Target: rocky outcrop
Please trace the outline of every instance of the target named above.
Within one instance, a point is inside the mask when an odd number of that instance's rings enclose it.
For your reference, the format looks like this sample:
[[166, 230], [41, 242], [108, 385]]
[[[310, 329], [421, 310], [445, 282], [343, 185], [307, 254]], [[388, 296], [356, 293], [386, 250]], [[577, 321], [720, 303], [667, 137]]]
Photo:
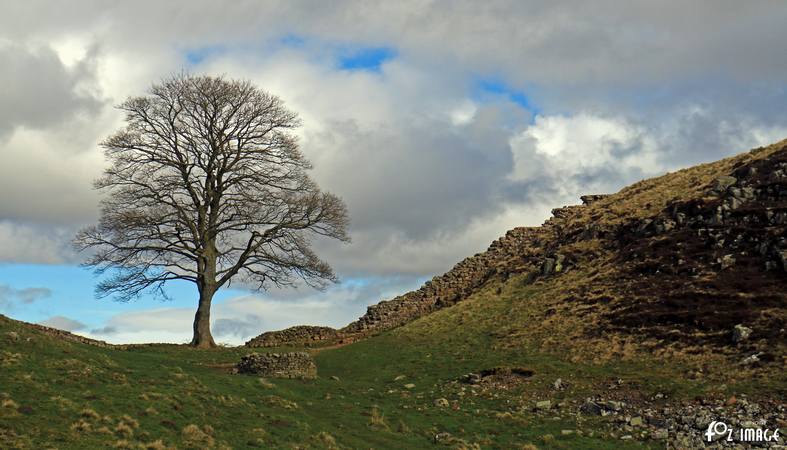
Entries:
[[582, 200], [583, 205], [589, 205], [596, 202], [596, 201], [601, 200], [609, 196], [608, 194], [596, 194], [592, 195], [584, 195], [580, 197], [581, 202]]
[[309, 346], [318, 343], [336, 339], [339, 335], [337, 330], [329, 327], [313, 326], [297, 326], [278, 331], [266, 332], [252, 339], [245, 343], [245, 347], [275, 347], [287, 345]]
[[304, 352], [292, 352], [290, 353], [255, 353], [243, 356], [237, 366], [238, 373], [260, 375], [258, 376], [277, 378], [295, 378], [312, 379], [317, 377], [317, 369], [313, 360], [309, 354]]
[[[680, 341], [698, 345], [711, 344], [720, 349], [734, 343], [735, 357], [749, 364], [779, 363], [781, 346], [786, 342], [783, 324], [787, 307], [787, 294], [783, 287], [786, 267], [783, 256], [787, 250], [787, 146], [767, 157], [738, 165], [729, 174], [716, 177], [705, 187], [702, 196], [670, 202], [658, 215], [633, 221], [616, 231], [616, 258], [621, 268], [616, 283], [627, 290], [626, 301], [612, 302], [604, 320], [612, 331], [621, 331], [668, 341]], [[745, 337], [739, 330], [752, 330]], [[737, 327], [739, 332], [731, 337]]]

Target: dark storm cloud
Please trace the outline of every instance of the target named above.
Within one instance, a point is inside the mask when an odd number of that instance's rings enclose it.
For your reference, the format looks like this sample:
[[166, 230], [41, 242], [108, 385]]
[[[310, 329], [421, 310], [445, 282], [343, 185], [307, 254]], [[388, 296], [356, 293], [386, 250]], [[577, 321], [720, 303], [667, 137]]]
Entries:
[[0, 85], [4, 86], [0, 93], [0, 137], [8, 133], [15, 127], [44, 128], [62, 123], [77, 114], [84, 113], [94, 113], [102, 104], [91, 96], [78, 92], [77, 86], [87, 74], [81, 70], [68, 70], [52, 49], [46, 46], [30, 47], [16, 44], [4, 45], [0, 41]]
[[[313, 161], [319, 185], [344, 197], [351, 209], [353, 242], [350, 246], [319, 245], [341, 273], [433, 273], [447, 268], [460, 257], [479, 250], [512, 225], [541, 223], [544, 212], [589, 191], [613, 191], [641, 177], [728, 155], [787, 135], [786, 91], [787, 5], [780, 2], [741, 3], [732, 1], [625, 3], [610, 0], [599, 2], [455, 1], [449, 5], [428, 1], [319, 3], [291, 1], [234, 4], [217, 11], [210, 1], [142, 3], [71, 2], [67, 5], [36, 1], [4, 5], [0, 20], [3, 57], [31, 80], [0, 105], [1, 128], [25, 123], [41, 129], [45, 144], [53, 147], [63, 141], [50, 131], [62, 117], [95, 110], [95, 102], [83, 92], [102, 92], [113, 104], [142, 91], [150, 82], [184, 67], [251, 79], [283, 97], [304, 119], [303, 148]], [[0, 249], [3, 260], [54, 259], [55, 245], [13, 246], [12, 236], [36, 236], [26, 228], [68, 220], [71, 225], [96, 207], [88, 184], [103, 162], [97, 157], [80, 165], [80, 179], [49, 174], [25, 185], [25, 201], [0, 200], [0, 217], [16, 217], [12, 230], [0, 223]], [[341, 67], [339, 48], [390, 49], [390, 55], [374, 70], [359, 74]], [[473, 89], [483, 79], [493, 79], [537, 105], [538, 117], [503, 98], [474, 98]], [[109, 113], [80, 129], [80, 144], [66, 147], [85, 150], [116, 127], [119, 118]], [[51, 155], [27, 156], [27, 140], [5, 150], [30, 166], [76, 164]], [[90, 55], [91, 66], [78, 70], [61, 65], [63, 43], [73, 41]], [[5, 190], [19, 189], [20, 180], [11, 176], [25, 171], [16, 167], [0, 181]], [[57, 194], [78, 182], [81, 190], [71, 192], [68, 213]], [[25, 86], [45, 85], [43, 97]], [[23, 249], [41, 247], [34, 255]], [[23, 103], [20, 110], [6, 102]]]

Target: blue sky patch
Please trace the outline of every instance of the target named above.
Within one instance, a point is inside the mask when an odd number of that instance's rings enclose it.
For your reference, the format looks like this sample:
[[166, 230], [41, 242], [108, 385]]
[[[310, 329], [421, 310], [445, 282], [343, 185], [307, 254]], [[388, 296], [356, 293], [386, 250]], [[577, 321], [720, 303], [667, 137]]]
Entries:
[[481, 78], [475, 83], [474, 90], [474, 98], [482, 100], [486, 97], [495, 96], [504, 97], [517, 104], [523, 108], [529, 111], [535, 116], [541, 112], [540, 108], [534, 104], [531, 98], [521, 90], [517, 90], [501, 80], [496, 78]]
[[226, 52], [227, 48], [222, 45], [216, 45], [210, 46], [185, 50], [185, 57], [190, 65], [198, 65], [208, 59]]
[[375, 72], [379, 72], [382, 64], [396, 57], [397, 55], [396, 51], [387, 47], [367, 47], [341, 51], [338, 57], [338, 65], [340, 69], [347, 70], [363, 70]]
[[[83, 322], [90, 328], [101, 326], [104, 321], [117, 314], [166, 307], [175, 307], [196, 308], [198, 294], [195, 284], [184, 281], [169, 282], [165, 288], [172, 301], [162, 301], [154, 299], [152, 295], [143, 295], [140, 299], [126, 303], [114, 301], [110, 298], [96, 299], [94, 295], [94, 286], [99, 281], [90, 270], [78, 266], [34, 264], [3, 264], [0, 273], [0, 286], [8, 286], [15, 289], [36, 288], [46, 288], [52, 291], [51, 297], [38, 300], [28, 304], [17, 302], [0, 309], [0, 313], [10, 315], [16, 319], [36, 323], [53, 316], [63, 316]], [[236, 289], [221, 289], [214, 298], [214, 304], [246, 293]]]

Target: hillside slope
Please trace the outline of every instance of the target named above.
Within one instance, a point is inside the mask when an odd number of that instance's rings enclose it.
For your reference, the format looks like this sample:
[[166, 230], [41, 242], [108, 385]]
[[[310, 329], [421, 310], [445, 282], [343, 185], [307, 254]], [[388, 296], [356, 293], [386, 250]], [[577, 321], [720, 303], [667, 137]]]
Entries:
[[[354, 340], [389, 330], [465, 300], [484, 286], [503, 285], [509, 278], [522, 275], [528, 283], [543, 285], [551, 292], [545, 315], [528, 324], [514, 323], [507, 339], [514, 343], [518, 338], [517, 326], [527, 330], [526, 334], [562, 335], [582, 342], [576, 357], [597, 358], [603, 356], [590, 351], [595, 345], [602, 351], [613, 338], [630, 351], [700, 354], [710, 357], [724, 356], [735, 362], [749, 358], [747, 367], [784, 367], [787, 290], [783, 287], [787, 272], [787, 140], [736, 156], [635, 183], [612, 195], [583, 197], [584, 205], [553, 209], [553, 217], [540, 227], [516, 228], [491, 244], [487, 251], [466, 259], [417, 290], [369, 307], [366, 315], [338, 331], [301, 327], [263, 334], [246, 344], [250, 347]], [[739, 340], [741, 330], [747, 337]]]

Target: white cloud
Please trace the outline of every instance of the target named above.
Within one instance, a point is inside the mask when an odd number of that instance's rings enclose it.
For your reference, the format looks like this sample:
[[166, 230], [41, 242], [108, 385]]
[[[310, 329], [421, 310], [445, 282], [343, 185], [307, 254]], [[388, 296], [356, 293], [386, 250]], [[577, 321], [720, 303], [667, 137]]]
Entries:
[[38, 323], [42, 325], [67, 331], [71, 332], [78, 331], [82, 330], [86, 328], [85, 324], [75, 320], [69, 318], [64, 316], [54, 316]]
[[[570, 116], [537, 116], [533, 124], [510, 140], [514, 158], [514, 169], [510, 175], [511, 179], [523, 181], [535, 179], [545, 173], [558, 180], [561, 193], [576, 195], [577, 189], [602, 187], [615, 188], [621, 179], [626, 180], [632, 172], [637, 176], [657, 174], [663, 171], [656, 144], [643, 126], [631, 123], [624, 119], [601, 117], [585, 113]], [[601, 178], [598, 174], [611, 170], [618, 173], [619, 178], [611, 180]]]
[[8, 311], [12, 310], [17, 303], [30, 304], [42, 299], [50, 297], [52, 293], [51, 289], [40, 287], [32, 287], [19, 289], [6, 285], [0, 285], [0, 310], [4, 310]]

